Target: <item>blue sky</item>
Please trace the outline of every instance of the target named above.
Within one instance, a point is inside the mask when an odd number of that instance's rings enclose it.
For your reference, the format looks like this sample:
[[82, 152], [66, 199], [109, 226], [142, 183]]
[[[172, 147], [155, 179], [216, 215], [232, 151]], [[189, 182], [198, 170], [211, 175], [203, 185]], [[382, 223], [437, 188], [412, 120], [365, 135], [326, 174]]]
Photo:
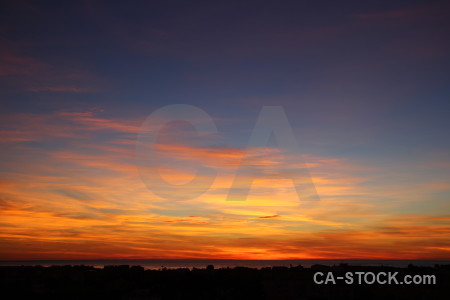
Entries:
[[[382, 258], [448, 258], [450, 149], [449, 30], [449, 4], [445, 1], [225, 1], [85, 1], [71, 2], [4, 1], [0, 14], [1, 185], [0, 202], [3, 208], [2, 240], [5, 258], [47, 258], [64, 257], [65, 241], [76, 248], [67, 257], [158, 257], [209, 257], [236, 258], [373, 257], [374, 250]], [[201, 108], [213, 118], [219, 132], [213, 148], [196, 149], [189, 133], [165, 148], [166, 153], [216, 168], [223, 174], [210, 191], [198, 199], [177, 207], [146, 190], [136, 171], [135, 145], [138, 131], [145, 118], [157, 109], [172, 104], [188, 104]], [[291, 207], [295, 198], [289, 184], [272, 181], [257, 181], [249, 207], [222, 202], [262, 106], [283, 106], [322, 201], [317, 207], [298, 211]], [[337, 249], [330, 249], [312, 236], [329, 238], [338, 244]], [[149, 232], [160, 232], [152, 243], [165, 245], [158, 248], [143, 242]], [[166, 176], [181, 182], [191, 175], [173, 170]], [[209, 251], [193, 246], [176, 247], [176, 240], [205, 246]], [[362, 237], [362, 244], [345, 246], [351, 236]], [[124, 228], [117, 235], [107, 232], [105, 228]], [[183, 129], [174, 126], [172, 134], [182, 135]], [[264, 245], [263, 240], [275, 241], [273, 248]], [[267, 222], [271, 222], [272, 229], [263, 235]], [[298, 246], [303, 243], [313, 245], [306, 250]], [[105, 244], [97, 244], [98, 236], [104, 237]], [[268, 205], [270, 199], [285, 204]], [[48, 231], [44, 230], [50, 223], [56, 227]], [[418, 251], [407, 250], [421, 245]], [[241, 242], [244, 237], [254, 242]]]

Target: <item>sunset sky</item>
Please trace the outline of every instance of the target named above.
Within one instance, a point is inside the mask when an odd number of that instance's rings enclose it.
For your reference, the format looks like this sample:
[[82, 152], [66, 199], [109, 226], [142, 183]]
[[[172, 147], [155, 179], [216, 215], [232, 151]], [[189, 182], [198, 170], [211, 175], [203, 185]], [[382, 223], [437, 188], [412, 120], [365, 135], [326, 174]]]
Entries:
[[[298, 259], [308, 258], [425, 259], [450, 259], [450, 4], [446, 1], [128, 1], [43, 1], [9, 0], [0, 5], [0, 260], [132, 258]], [[139, 133], [146, 118], [157, 110], [172, 104], [192, 105], [208, 113], [218, 132], [207, 137], [198, 137], [193, 127], [185, 122], [170, 122], [159, 133], [154, 159], [162, 178], [171, 184], [183, 185], [193, 179], [198, 165], [216, 171], [212, 184], [204, 194], [191, 199], [178, 199], [190, 191], [173, 190], [173, 197], [160, 197], [145, 185], [140, 174], [146, 171], [136, 153]], [[282, 155], [273, 137], [266, 147], [254, 149], [257, 169], [268, 176], [255, 177], [247, 201], [226, 201], [262, 107], [282, 106], [299, 145], [297, 155]], [[294, 167], [305, 163], [320, 200], [303, 202], [297, 195], [291, 179], [270, 175], [275, 165]]]

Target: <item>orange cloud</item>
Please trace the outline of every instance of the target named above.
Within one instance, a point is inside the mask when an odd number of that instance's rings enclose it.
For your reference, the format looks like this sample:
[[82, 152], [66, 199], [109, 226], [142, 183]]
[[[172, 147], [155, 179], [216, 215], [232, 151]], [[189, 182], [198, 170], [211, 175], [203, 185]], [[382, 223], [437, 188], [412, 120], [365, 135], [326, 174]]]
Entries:
[[[182, 202], [155, 196], [140, 180], [135, 159], [135, 141], [122, 135], [136, 133], [140, 124], [131, 120], [106, 119], [92, 112], [60, 112], [50, 115], [11, 115], [6, 122], [6, 131], [19, 133], [18, 138], [34, 140], [66, 138], [71, 142], [60, 147], [43, 149], [11, 140], [14, 151], [4, 153], [0, 182], [1, 219], [0, 224], [0, 255], [5, 259], [148, 258], [222, 258], [245, 259], [344, 258], [449, 258], [450, 217], [442, 214], [426, 214], [422, 212], [405, 214], [394, 211], [395, 205], [404, 205], [414, 198], [400, 198], [394, 203], [390, 200], [403, 188], [383, 182], [380, 186], [364, 183], [382, 179], [381, 175], [392, 170], [342, 158], [305, 155], [314, 182], [322, 199], [315, 204], [298, 202], [291, 181], [282, 179], [255, 178], [248, 200], [238, 203], [225, 200], [236, 169], [244, 153], [244, 149], [228, 147], [196, 147], [188, 144], [160, 143], [156, 150], [178, 159], [202, 163], [219, 170], [219, 175], [209, 190], [198, 198]], [[159, 164], [159, 171], [169, 180], [183, 184], [195, 175], [194, 171], [179, 170], [179, 164]], [[276, 149], [258, 149], [255, 157], [260, 158], [261, 168], [269, 168], [281, 159]], [[84, 137], [93, 137], [107, 130], [110, 137], [100, 144]], [[288, 163], [296, 167], [296, 157], [287, 157]], [[428, 189], [434, 190], [438, 187], [424, 183]], [[429, 167], [429, 162], [420, 167]]]

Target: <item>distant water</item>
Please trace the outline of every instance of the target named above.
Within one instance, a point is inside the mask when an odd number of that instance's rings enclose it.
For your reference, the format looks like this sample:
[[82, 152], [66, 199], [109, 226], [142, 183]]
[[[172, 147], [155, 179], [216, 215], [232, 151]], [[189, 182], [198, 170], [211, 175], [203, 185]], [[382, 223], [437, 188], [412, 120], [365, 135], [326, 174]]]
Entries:
[[433, 266], [436, 264], [450, 264], [450, 260], [445, 261], [441, 260], [320, 260], [252, 260], [147, 260], [139, 260], [134, 259], [130, 260], [44, 260], [22, 261], [0, 261], [0, 266], [29, 266], [78, 265], [92, 266], [98, 268], [102, 268], [106, 265], [139, 265], [146, 269], [177, 268], [204, 268], [208, 265], [214, 265], [215, 268], [227, 268], [242, 267], [259, 268], [277, 266], [284, 266], [288, 267], [301, 265], [308, 268], [315, 264], [329, 265], [330, 266], [342, 264], [347, 264], [357, 266], [380, 266], [405, 267], [411, 264], [418, 266]]

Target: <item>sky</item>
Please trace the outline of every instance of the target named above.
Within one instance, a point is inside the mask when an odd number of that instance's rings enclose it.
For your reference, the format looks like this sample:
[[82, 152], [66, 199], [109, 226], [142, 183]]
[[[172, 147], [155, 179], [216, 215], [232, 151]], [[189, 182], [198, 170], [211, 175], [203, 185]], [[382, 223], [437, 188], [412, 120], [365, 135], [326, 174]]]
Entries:
[[[151, 258], [182, 259], [450, 259], [450, 38], [450, 6], [448, 1], [106, 1], [9, 1], [1, 1], [0, 19], [0, 260]], [[262, 127], [280, 126], [299, 147], [287, 154], [282, 148], [284, 133], [269, 132], [268, 140], [255, 138]], [[305, 188], [296, 192], [292, 175], [315, 187], [317, 201], [306, 201]], [[228, 201], [248, 182], [252, 185], [244, 201]], [[178, 119], [162, 118], [160, 112], [174, 104]], [[261, 117], [275, 105], [282, 115]], [[153, 145], [146, 134], [153, 135]]]

